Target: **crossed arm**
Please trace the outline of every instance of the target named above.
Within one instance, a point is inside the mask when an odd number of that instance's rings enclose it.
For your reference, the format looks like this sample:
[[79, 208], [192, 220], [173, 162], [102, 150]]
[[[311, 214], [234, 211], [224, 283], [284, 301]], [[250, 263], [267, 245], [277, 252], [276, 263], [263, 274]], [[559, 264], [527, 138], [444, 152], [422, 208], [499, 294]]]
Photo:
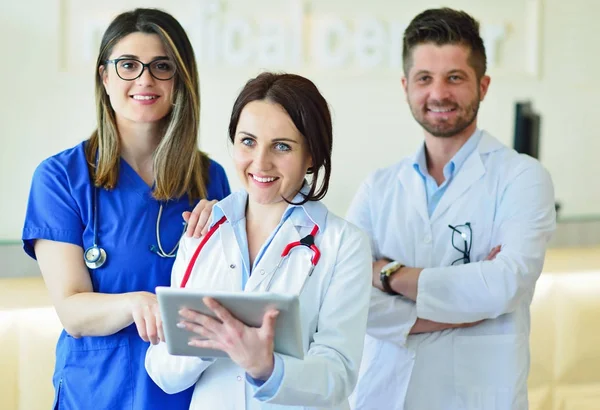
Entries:
[[[418, 283], [419, 277], [423, 269], [421, 268], [413, 268], [404, 266], [392, 274], [389, 284], [393, 290], [416, 303], [418, 292]], [[482, 320], [468, 323], [447, 323], [437, 322], [417, 317], [415, 323], [410, 329], [409, 334], [428, 333], [453, 328], [469, 327], [481, 323]], [[381, 259], [373, 262], [373, 269], [372, 286], [383, 292], [383, 289], [380, 278], [380, 273], [384, 265], [391, 261], [387, 259]], [[500, 251], [502, 246], [495, 246], [484, 260], [493, 260]]]
[[[501, 252], [492, 252], [493, 259], [461, 265], [422, 269], [415, 267], [402, 268], [391, 277], [390, 287], [404, 296], [392, 296], [380, 291], [379, 272], [385, 261], [375, 261], [373, 268], [373, 285], [367, 333], [376, 338], [387, 340], [404, 345], [409, 334], [437, 331], [450, 328], [467, 326], [514, 311], [526, 297], [531, 295], [543, 266], [546, 244], [555, 227], [554, 194], [550, 176], [541, 166], [530, 161], [521, 161], [517, 166], [510, 168], [510, 180], [498, 194], [498, 207], [494, 223], [494, 241], [502, 246]], [[373, 200], [371, 181], [369, 179], [360, 189], [349, 211], [349, 220], [355, 223], [370, 234], [371, 238], [376, 238], [376, 228], [373, 224], [373, 213], [383, 211]]]

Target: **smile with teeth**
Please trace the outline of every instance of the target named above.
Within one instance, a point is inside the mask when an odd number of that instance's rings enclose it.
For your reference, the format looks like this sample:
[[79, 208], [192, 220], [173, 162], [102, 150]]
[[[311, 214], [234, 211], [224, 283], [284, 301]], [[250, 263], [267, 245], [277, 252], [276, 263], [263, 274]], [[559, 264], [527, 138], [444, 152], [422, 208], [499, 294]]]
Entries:
[[152, 100], [158, 98], [158, 96], [148, 95], [133, 95], [132, 98], [136, 100]]
[[454, 108], [445, 108], [435, 107], [433, 108], [429, 107], [428, 110], [435, 113], [445, 113], [449, 112], [454, 111]]
[[255, 175], [251, 174], [250, 174], [254, 180], [255, 180], [262, 183], [266, 183], [275, 181], [278, 178], [274, 177], [259, 177]]

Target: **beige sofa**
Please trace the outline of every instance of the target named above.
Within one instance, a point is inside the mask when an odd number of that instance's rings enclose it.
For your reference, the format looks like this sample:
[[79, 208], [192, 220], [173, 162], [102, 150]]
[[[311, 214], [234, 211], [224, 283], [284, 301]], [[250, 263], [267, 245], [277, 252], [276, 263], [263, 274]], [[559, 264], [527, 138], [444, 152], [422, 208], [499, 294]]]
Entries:
[[61, 330], [61, 325], [50, 303], [43, 281], [39, 278], [29, 278], [25, 279], [0, 279], [0, 410], [49, 410], [52, 404], [53, 392], [51, 380], [54, 363], [55, 344]]
[[[600, 410], [600, 404], [600, 309], [600, 249], [549, 251], [544, 273], [538, 282], [532, 309], [530, 396], [530, 410]], [[0, 385], [0, 410], [48, 410], [51, 406], [53, 394], [51, 379], [54, 361], [54, 348], [61, 326], [50, 303], [42, 280], [38, 278], [0, 280]]]
[[600, 410], [600, 270], [593, 272], [543, 274], [538, 283], [532, 307], [531, 350], [531, 368], [529, 386], [530, 410]]

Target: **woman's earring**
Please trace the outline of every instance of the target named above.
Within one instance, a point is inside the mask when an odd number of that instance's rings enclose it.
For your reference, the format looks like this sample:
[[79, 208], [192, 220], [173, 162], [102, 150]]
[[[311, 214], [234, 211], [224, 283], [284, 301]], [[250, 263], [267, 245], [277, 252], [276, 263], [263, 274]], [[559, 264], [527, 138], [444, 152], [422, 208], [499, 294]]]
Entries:
[[306, 172], [306, 174], [313, 174], [314, 172], [313, 168], [311, 167], [309, 167]]

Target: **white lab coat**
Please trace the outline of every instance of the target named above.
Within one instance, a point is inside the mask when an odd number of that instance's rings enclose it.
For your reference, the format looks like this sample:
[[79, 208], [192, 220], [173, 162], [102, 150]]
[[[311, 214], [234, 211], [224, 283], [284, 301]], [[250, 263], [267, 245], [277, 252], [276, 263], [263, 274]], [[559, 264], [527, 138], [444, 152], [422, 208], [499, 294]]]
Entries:
[[[413, 166], [415, 158], [408, 158], [390, 167], [376, 171], [361, 187], [349, 211], [348, 219], [366, 231], [371, 236], [374, 259], [386, 257], [401, 261], [408, 266], [424, 268], [419, 279], [417, 302], [373, 290], [365, 346], [358, 384], [351, 398], [352, 408], [359, 410], [498, 410], [527, 409], [527, 381], [529, 366], [530, 305], [536, 281], [542, 270], [547, 242], [555, 228], [554, 194], [550, 176], [537, 161], [508, 148], [484, 131], [477, 147], [454, 176], [430, 218], [428, 212], [424, 182]], [[452, 231], [447, 225], [459, 225], [471, 222], [473, 234], [470, 265], [449, 266], [462, 255], [451, 246]], [[407, 335], [417, 317], [443, 323], [469, 323], [484, 320], [480, 325], [425, 334]], [[493, 261], [482, 261], [495, 245], [502, 245], [502, 250]]]
[[[314, 240], [321, 252], [321, 258], [311, 276], [307, 278], [312, 254], [307, 248], [295, 249], [273, 278], [270, 291], [298, 294], [306, 278], [306, 284], [300, 296], [300, 306], [305, 358], [301, 360], [283, 355], [284, 376], [276, 394], [267, 403], [254, 399], [254, 387], [247, 382], [244, 370], [228, 358], [212, 362], [193, 357], [170, 356], [164, 342], [149, 348], [146, 358], [146, 368], [151, 378], [166, 392], [176, 393], [196, 384], [190, 408], [211, 410], [284, 409], [349, 409], [348, 398], [356, 383], [362, 352], [369, 304], [372, 257], [368, 237], [356, 227], [331, 213], [320, 202], [308, 202], [292, 214], [282, 226], [263, 256], [252, 272], [245, 289], [246, 292], [264, 291], [283, 250], [288, 243], [297, 241], [309, 233], [316, 223], [320, 228]], [[229, 220], [221, 226], [207, 243], [197, 260], [187, 287], [229, 291], [242, 291], [242, 256]], [[198, 239], [183, 237], [172, 272], [172, 286], [179, 286], [191, 256], [199, 243]], [[233, 223], [246, 223], [244, 219]], [[232, 200], [230, 196], [221, 202]]]

